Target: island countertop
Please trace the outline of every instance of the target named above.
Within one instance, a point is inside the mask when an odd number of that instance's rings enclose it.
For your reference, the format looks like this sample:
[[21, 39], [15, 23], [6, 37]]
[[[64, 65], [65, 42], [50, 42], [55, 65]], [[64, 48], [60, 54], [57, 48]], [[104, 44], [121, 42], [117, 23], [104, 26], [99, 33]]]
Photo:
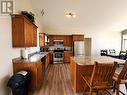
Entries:
[[125, 60], [114, 58], [106, 56], [74, 56], [70, 58], [77, 64], [80, 65], [94, 65], [95, 60], [96, 61], [100, 63], [110, 63], [117, 62], [119, 64], [124, 64], [125, 62]]

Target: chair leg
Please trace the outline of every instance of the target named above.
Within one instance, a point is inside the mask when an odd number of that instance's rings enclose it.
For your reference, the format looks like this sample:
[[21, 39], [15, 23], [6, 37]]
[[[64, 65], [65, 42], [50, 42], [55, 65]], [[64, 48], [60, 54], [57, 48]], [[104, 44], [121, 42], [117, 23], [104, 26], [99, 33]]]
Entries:
[[[120, 90], [119, 84], [116, 84], [116, 95], [119, 95], [120, 92], [122, 95], [127, 95], [125, 94], [121, 91]], [[125, 84], [126, 88], [127, 90], [127, 84]]]
[[105, 91], [110, 95], [113, 95], [106, 89]]
[[125, 85], [127, 91], [127, 82]]
[[85, 95], [85, 94], [87, 90], [88, 87], [85, 83], [83, 91], [83, 95]]
[[92, 88], [90, 88], [90, 90], [89, 95], [92, 95]]
[[83, 95], [85, 95], [86, 90], [86, 86], [85, 84], [83, 91]]
[[116, 86], [116, 82], [114, 80], [113, 88], [113, 92], [115, 92]]
[[117, 87], [116, 94], [117, 95], [119, 95], [119, 86], [120, 85], [116, 84], [116, 89]]
[[97, 89], [96, 95], [99, 95], [99, 91]]

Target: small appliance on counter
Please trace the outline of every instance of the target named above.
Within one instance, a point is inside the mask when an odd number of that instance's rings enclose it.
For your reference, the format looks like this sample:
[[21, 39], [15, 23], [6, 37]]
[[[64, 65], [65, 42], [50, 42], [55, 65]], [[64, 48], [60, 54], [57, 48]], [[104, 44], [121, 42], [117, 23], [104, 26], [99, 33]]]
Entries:
[[28, 51], [25, 47], [24, 49], [21, 49], [20, 54], [21, 58], [24, 59], [28, 59]]
[[67, 46], [64, 46], [64, 50], [67, 51], [71, 51], [71, 47]]
[[49, 51], [49, 47], [47, 46], [43, 46], [45, 47], [40, 47], [40, 52], [48, 52]]

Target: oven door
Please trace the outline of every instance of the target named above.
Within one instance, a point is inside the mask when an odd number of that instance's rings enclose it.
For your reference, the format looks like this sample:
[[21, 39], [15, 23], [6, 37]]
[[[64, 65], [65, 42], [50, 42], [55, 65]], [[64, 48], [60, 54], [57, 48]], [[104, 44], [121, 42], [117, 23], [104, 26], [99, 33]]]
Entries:
[[63, 52], [54, 52], [53, 57], [53, 59], [54, 63], [63, 63]]

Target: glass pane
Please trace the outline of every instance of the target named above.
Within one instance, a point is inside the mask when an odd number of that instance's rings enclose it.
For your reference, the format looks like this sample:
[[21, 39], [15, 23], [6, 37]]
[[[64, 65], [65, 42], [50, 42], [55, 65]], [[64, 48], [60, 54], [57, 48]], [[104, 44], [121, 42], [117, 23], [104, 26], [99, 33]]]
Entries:
[[127, 50], [127, 39], [124, 39], [124, 50]]
[[62, 58], [62, 53], [55, 53], [55, 58]]

